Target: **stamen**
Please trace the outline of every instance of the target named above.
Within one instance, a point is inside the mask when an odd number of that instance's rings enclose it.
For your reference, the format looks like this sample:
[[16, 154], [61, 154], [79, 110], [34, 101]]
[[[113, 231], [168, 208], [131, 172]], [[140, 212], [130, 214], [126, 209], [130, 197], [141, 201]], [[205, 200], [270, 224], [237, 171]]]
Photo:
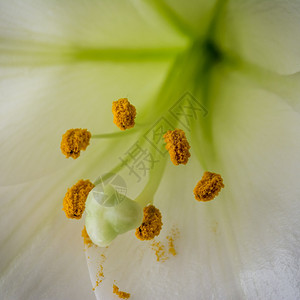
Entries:
[[135, 120], [136, 114], [136, 108], [131, 104], [130, 103], [127, 98], [122, 98], [117, 101], [114, 101], [112, 106], [112, 110], [114, 117], [113, 121], [121, 130], [125, 130], [134, 127], [135, 123], [134, 118]]
[[129, 294], [131, 293], [127, 293], [119, 290], [119, 286], [118, 288], [114, 283], [113, 285], [113, 293], [117, 295], [119, 298], [124, 299], [129, 299], [131, 295]]
[[88, 180], [79, 180], [72, 188], [68, 189], [63, 201], [63, 210], [65, 211], [66, 215], [68, 218], [79, 219], [81, 218], [83, 213], [85, 209], [85, 203], [88, 195], [90, 191], [94, 188], [94, 184], [92, 183]]
[[165, 140], [166, 144], [166, 148], [169, 152], [171, 160], [172, 161], [174, 165], [185, 164], [183, 165], [187, 164], [189, 157], [191, 156], [189, 151], [190, 147], [190, 146], [186, 138], [184, 131], [180, 129], [176, 129], [172, 131], [167, 131], [167, 133], [163, 136]]
[[199, 181], [194, 189], [194, 195], [196, 200], [201, 201], [209, 201], [215, 198], [219, 193], [222, 187], [223, 189], [224, 187], [223, 180], [221, 176], [221, 175], [214, 173], [206, 171], [203, 175], [202, 179]]
[[155, 206], [151, 205], [144, 207], [143, 212], [144, 212], [143, 221], [140, 227], [136, 229], [136, 230], [135, 234], [138, 239], [143, 240], [150, 240], [159, 235], [160, 232], [163, 224], [162, 221], [162, 217], [160, 211]]
[[78, 158], [80, 155], [80, 151], [82, 150], [86, 150], [86, 149], [89, 144], [90, 138], [91, 138], [91, 134], [87, 129], [83, 129], [77, 128], [78, 129], [73, 129], [67, 130], [65, 134], [62, 137], [61, 145], [61, 149], [62, 153], [66, 156], [66, 158], [72, 157], [74, 159]]

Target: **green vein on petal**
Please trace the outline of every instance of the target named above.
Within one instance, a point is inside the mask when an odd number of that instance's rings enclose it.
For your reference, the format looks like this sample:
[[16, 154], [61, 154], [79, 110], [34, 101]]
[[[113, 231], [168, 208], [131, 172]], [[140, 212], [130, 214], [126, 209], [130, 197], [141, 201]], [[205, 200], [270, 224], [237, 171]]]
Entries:
[[186, 23], [177, 15], [175, 11], [174, 11], [163, 1], [157, 0], [153, 0], [155, 1], [148, 1], [148, 2], [161, 16], [161, 17], [165, 20], [178, 32], [183, 35], [191, 38], [195, 36], [195, 35]]
[[[212, 120], [214, 108], [214, 100], [217, 96], [219, 88], [219, 84], [217, 80], [216, 74], [222, 70], [218, 67], [220, 62], [227, 64], [228, 60], [227, 56], [222, 52], [217, 43], [217, 36], [221, 29], [221, 16], [225, 9], [226, 11], [228, 0], [218, 0], [215, 5], [213, 14], [207, 33], [205, 40], [199, 40], [194, 43], [194, 55], [197, 67], [194, 78], [192, 91], [195, 96], [199, 98], [204, 106], [207, 110], [208, 114], [197, 121], [195, 120], [192, 121], [192, 137], [195, 150], [197, 157], [204, 169], [213, 169], [217, 159], [217, 151], [214, 145], [214, 138], [212, 124], [213, 120]], [[201, 53], [202, 54], [197, 56], [197, 53]]]
[[216, 4], [215, 5], [214, 10], [211, 21], [208, 28], [207, 33], [207, 37], [208, 39], [215, 38], [217, 33], [220, 29], [221, 22], [224, 15], [224, 11], [225, 11], [227, 6], [228, 0], [217, 0]]
[[76, 61], [99, 61], [122, 62], [126, 62], [131, 61], [135, 62], [144, 61], [149, 61], [168, 60], [182, 51], [182, 48], [178, 47], [179, 48], [173, 47], [175, 48], [147, 49], [126, 49], [128, 48], [121, 49], [117, 48], [99, 49], [75, 49], [69, 54], [70, 60], [74, 59]]
[[92, 48], [82, 48], [74, 47], [70, 49], [69, 48], [61, 47], [56, 48], [48, 45], [41, 45], [41, 47], [35, 48], [22, 48], [22, 46], [17, 49], [14, 48], [0, 49], [0, 65], [9, 67], [27, 65], [34, 66], [39, 66], [55, 64], [62, 64], [78, 62], [87, 62], [91, 61], [102, 62], [111, 62], [115, 63], [130, 62], [164, 61], [174, 57], [179, 53], [183, 51], [183, 48], [177, 47], [149, 49], [111, 48], [102, 49]]

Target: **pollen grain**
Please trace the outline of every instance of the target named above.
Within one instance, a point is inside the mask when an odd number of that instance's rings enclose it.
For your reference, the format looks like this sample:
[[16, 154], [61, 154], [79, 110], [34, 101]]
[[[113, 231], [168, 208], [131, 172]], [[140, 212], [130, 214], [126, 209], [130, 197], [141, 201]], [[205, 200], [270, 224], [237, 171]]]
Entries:
[[94, 187], [94, 184], [92, 183], [88, 180], [79, 180], [75, 185], [68, 189], [67, 193], [65, 195], [63, 202], [63, 210], [65, 211], [66, 215], [68, 218], [79, 219], [81, 218], [83, 213], [85, 209], [85, 203], [89, 193]]
[[88, 246], [86, 247], [89, 248], [94, 245], [88, 234], [86, 230], [86, 229], [85, 225], [82, 231], [82, 234], [81, 235], [83, 238], [84, 245]]
[[65, 132], [62, 137], [61, 144], [61, 149], [62, 153], [66, 156], [66, 158], [72, 157], [74, 159], [78, 158], [80, 155], [80, 151], [82, 150], [86, 150], [86, 149], [89, 144], [90, 139], [91, 137], [91, 133], [86, 129], [82, 129], [78, 128], [76, 129], [70, 129]]
[[143, 240], [151, 240], [156, 236], [158, 236], [161, 230], [163, 224], [162, 221], [162, 217], [160, 211], [155, 206], [151, 205], [144, 207], [143, 212], [144, 214], [142, 223], [140, 227], [136, 229], [136, 230], [135, 234], [138, 239]]
[[113, 122], [122, 130], [130, 129], [130, 128], [134, 127], [135, 123], [136, 112], [136, 108], [129, 102], [127, 98], [122, 98], [118, 100], [113, 102], [112, 106], [112, 110], [114, 117]]
[[222, 188], [224, 188], [223, 180], [221, 176], [221, 175], [214, 173], [206, 171], [203, 175], [202, 179], [199, 181], [194, 189], [194, 195], [196, 200], [199, 201], [209, 201], [214, 199], [219, 193]]
[[172, 131], [171, 130], [167, 131], [163, 136], [166, 143], [166, 148], [169, 152], [170, 158], [174, 165], [185, 164], [183, 165], [187, 164], [189, 157], [191, 156], [189, 151], [190, 147], [190, 146], [186, 138], [184, 131], [180, 129], [176, 129]]
[[131, 293], [125, 293], [127, 292], [121, 291], [120, 292], [119, 287], [114, 284], [113, 285], [113, 293], [117, 295], [120, 299], [129, 299], [131, 295], [129, 294]]

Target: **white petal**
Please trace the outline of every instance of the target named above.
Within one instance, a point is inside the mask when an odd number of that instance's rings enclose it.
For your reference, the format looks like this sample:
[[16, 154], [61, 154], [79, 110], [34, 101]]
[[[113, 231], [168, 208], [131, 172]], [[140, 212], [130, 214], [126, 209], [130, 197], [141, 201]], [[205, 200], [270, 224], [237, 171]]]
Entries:
[[233, 264], [239, 271], [240, 282], [245, 294], [251, 299], [296, 299], [300, 297], [300, 292], [298, 283], [300, 262], [299, 257], [300, 236], [298, 230], [300, 224], [298, 216], [300, 211], [298, 175], [300, 170], [300, 119], [298, 114], [278, 96], [259, 87], [248, 83], [241, 75], [229, 74], [228, 79], [223, 81], [220, 100], [215, 105], [214, 117], [215, 145], [219, 154], [219, 161], [225, 181], [224, 198], [216, 212], [216, 216], [225, 216], [229, 219], [226, 228], [228, 247], [234, 256]]
[[300, 80], [300, 72], [295, 73], [290, 75], [283, 75], [277, 74], [253, 65], [254, 64], [243, 63], [238, 67], [240, 67], [240, 71], [247, 75], [251, 79], [255, 85], [257, 85], [266, 90], [279, 96], [281, 100], [289, 104], [295, 111], [300, 112], [300, 88], [299, 84]]
[[1, 299], [13, 300], [30, 299], [95, 299], [93, 294], [85, 259], [81, 234], [83, 223], [67, 220], [62, 209], [62, 201], [64, 189], [60, 182], [65, 176], [65, 172], [39, 180], [33, 184], [29, 183], [0, 188], [1, 198], [1, 215], [0, 219], [1, 231], [0, 267], [1, 271], [0, 290]]
[[277, 0], [272, 1], [264, 0], [247, 0], [245, 1], [229, 1], [226, 16], [220, 32], [220, 38], [225, 49], [251, 62], [282, 74], [291, 74], [300, 71], [300, 40], [299, 36], [300, 20], [300, 3], [296, 0], [289, 1]]
[[25, 54], [33, 50], [38, 55], [50, 53], [58, 55], [61, 51], [81, 49], [85, 50], [117, 48], [121, 49], [134, 48], [158, 48], [181, 47], [185, 42], [185, 38], [179, 35], [159, 14], [145, 6], [138, 5], [133, 1], [119, 1], [113, 2], [106, 0], [84, 2], [80, 1], [76, 2], [72, 1], [41, 2], [34, 0], [21, 1], [15, 0], [1, 3], [0, 24], [0, 30], [2, 41], [1, 49], [10, 50], [19, 53], [23, 50]]

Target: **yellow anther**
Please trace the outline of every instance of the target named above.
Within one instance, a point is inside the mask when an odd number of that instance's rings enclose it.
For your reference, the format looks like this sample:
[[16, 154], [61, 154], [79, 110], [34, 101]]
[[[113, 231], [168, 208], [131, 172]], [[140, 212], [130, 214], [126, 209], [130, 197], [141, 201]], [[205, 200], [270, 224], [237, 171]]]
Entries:
[[130, 103], [127, 98], [122, 98], [117, 101], [114, 101], [112, 106], [112, 110], [114, 117], [113, 121], [121, 130], [125, 130], [134, 127], [135, 123], [136, 112], [136, 108], [131, 104]]
[[140, 227], [136, 229], [136, 230], [135, 234], [138, 239], [143, 240], [150, 240], [159, 235], [160, 232], [163, 224], [162, 221], [162, 217], [160, 211], [155, 206], [151, 205], [144, 207], [143, 212], [144, 212], [143, 221]]
[[166, 143], [166, 148], [169, 152], [171, 160], [172, 161], [174, 165], [185, 164], [183, 165], [187, 164], [189, 157], [191, 156], [189, 151], [190, 147], [190, 146], [186, 138], [184, 131], [180, 129], [176, 129], [172, 131], [167, 131], [167, 133], [163, 136]]
[[81, 150], [85, 150], [89, 144], [90, 139], [91, 137], [91, 133], [86, 129], [82, 129], [79, 128], [75, 129], [71, 129], [67, 131], [66, 132], [62, 137], [61, 146], [61, 150], [64, 155], [68, 158], [71, 157], [74, 159], [78, 158], [80, 156], [80, 152]]
[[85, 203], [88, 195], [90, 191], [94, 188], [94, 184], [92, 183], [88, 180], [79, 180], [76, 184], [69, 189], [68, 190], [64, 198], [63, 203], [63, 210], [65, 211], [66, 215], [68, 218], [79, 219], [81, 218], [83, 213], [85, 209]]
[[215, 173], [209, 172], [206, 171], [203, 175], [202, 179], [199, 181], [194, 189], [194, 195], [196, 200], [201, 201], [209, 201], [215, 198], [219, 193], [222, 187], [223, 189], [224, 187], [223, 180], [221, 176], [221, 175]]
[[129, 294], [131, 293], [127, 293], [119, 290], [119, 287], [114, 284], [113, 285], [113, 293], [117, 295], [120, 299], [129, 299], [131, 295]]

